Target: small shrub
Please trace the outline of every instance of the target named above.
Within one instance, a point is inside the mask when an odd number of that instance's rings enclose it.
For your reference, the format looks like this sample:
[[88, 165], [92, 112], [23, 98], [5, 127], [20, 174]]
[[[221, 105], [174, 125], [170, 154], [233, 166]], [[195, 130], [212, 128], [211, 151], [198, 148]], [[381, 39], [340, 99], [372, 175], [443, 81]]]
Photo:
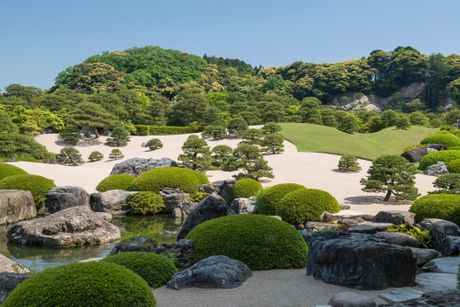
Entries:
[[135, 178], [136, 177], [126, 174], [115, 174], [109, 176], [105, 178], [97, 185], [96, 190], [100, 192], [105, 192], [111, 190], [128, 190], [129, 185], [130, 185]]
[[118, 149], [113, 149], [109, 154], [109, 159], [114, 160], [118, 160], [123, 158], [124, 156], [122, 152]]
[[299, 233], [290, 225], [275, 218], [252, 214], [254, 215], [232, 215], [209, 220], [196, 226], [187, 236], [187, 238], [194, 241], [194, 261], [196, 262], [213, 255], [224, 255], [241, 261], [248, 265], [251, 269], [256, 270], [300, 268], [305, 266], [307, 251], [307, 247], [305, 242]]
[[355, 156], [347, 155], [343, 155], [340, 159], [338, 164], [338, 168], [340, 171], [347, 172], [357, 172], [362, 169], [357, 161], [357, 159]]
[[269, 134], [276, 133], [280, 132], [282, 128], [281, 127], [278, 123], [273, 122], [269, 122], [263, 125], [262, 130], [265, 134]]
[[409, 211], [416, 214], [416, 218], [419, 222], [425, 218], [435, 218], [444, 219], [460, 225], [460, 195], [454, 194], [431, 194], [418, 198], [412, 205]]
[[340, 211], [340, 207], [336, 199], [330, 194], [328, 192], [317, 189], [298, 189], [284, 196], [281, 200], [278, 206], [276, 206], [276, 214], [282, 217], [283, 220], [293, 224], [302, 224], [309, 221], [319, 221], [321, 214], [325, 211], [332, 213], [336, 213]]
[[407, 224], [402, 224], [398, 225], [392, 225], [385, 230], [388, 232], [394, 232], [401, 233], [409, 235], [413, 237], [417, 240], [417, 244], [421, 247], [426, 248], [430, 248], [431, 246], [432, 241], [432, 237], [429, 230], [423, 230], [418, 227], [414, 226], [410, 226]]
[[43, 306], [47, 307], [56, 306], [67, 306], [71, 307], [84, 306], [156, 306], [156, 302], [152, 292], [147, 283], [139, 276], [125, 267], [106, 261], [82, 263], [78, 262], [51, 268], [35, 274], [17, 286], [8, 296], [3, 306]]
[[276, 154], [284, 152], [284, 139], [282, 135], [278, 133], [273, 133], [269, 134], [265, 134], [263, 139], [261, 143], [262, 149], [263, 152], [271, 154]]
[[160, 139], [156, 138], [152, 138], [154, 139], [149, 140], [147, 144], [149, 149], [152, 151], [160, 149], [164, 146], [163, 145]]
[[59, 137], [62, 142], [66, 144], [73, 145], [77, 145], [81, 138], [80, 130], [77, 126], [69, 125], [68, 125], [60, 132]]
[[120, 265], [129, 269], [143, 278], [151, 287], [156, 288], [166, 284], [171, 279], [172, 275], [176, 272], [176, 268], [172, 260], [160, 255], [150, 252], [124, 252], [106, 257], [104, 261]]
[[14, 189], [21, 190], [30, 191], [38, 208], [41, 207], [44, 201], [46, 193], [52, 188], [56, 186], [53, 181], [47, 178], [37, 175], [23, 174], [19, 175], [10, 176], [0, 180], [0, 189]]
[[191, 194], [190, 195], [190, 199], [194, 202], [199, 202], [203, 200], [203, 199], [209, 195], [209, 194], [204, 192], [198, 191]]
[[449, 173], [441, 175], [437, 178], [436, 179], [433, 184], [435, 187], [439, 189], [436, 193], [460, 193], [460, 174], [458, 173]]
[[451, 146], [460, 146], [460, 138], [457, 137], [451, 134], [438, 133], [427, 137], [421, 141], [421, 144], [440, 144], [445, 146], [449, 148], [449, 150]]
[[83, 164], [84, 162], [80, 153], [76, 148], [72, 147], [65, 147], [61, 149], [60, 153], [56, 155], [56, 160], [59, 164], [71, 166], [77, 166]]
[[100, 161], [104, 158], [103, 154], [98, 151], [94, 151], [89, 155], [88, 160], [91, 162], [95, 162]]
[[442, 150], [444, 151], [431, 152], [424, 156], [422, 160], [419, 165], [419, 169], [421, 170], [425, 170], [428, 166], [435, 164], [441, 161], [448, 163], [451, 161], [460, 159], [460, 151], [458, 150]]
[[258, 192], [263, 189], [262, 185], [257, 180], [248, 178], [244, 178], [237, 181], [233, 193], [234, 198], [246, 198], [257, 195]]
[[276, 215], [276, 207], [285, 195], [296, 190], [306, 188], [303, 186], [298, 184], [292, 183], [284, 183], [282, 184], [278, 184], [267, 188], [261, 191], [257, 196], [256, 203], [258, 207], [258, 212], [265, 215]]
[[4, 163], [0, 163], [0, 181], [5, 178], [8, 177], [16, 175], [28, 174], [27, 172], [20, 168], [13, 165], [8, 164]]
[[449, 171], [449, 172], [454, 173], [460, 173], [460, 159], [454, 159], [456, 160], [452, 160], [447, 163], [447, 167]]
[[146, 215], [159, 213], [164, 211], [165, 207], [163, 197], [158, 194], [151, 192], [140, 192], [128, 196], [126, 203], [126, 207], [132, 215], [133, 214]]
[[111, 146], [119, 147], [122, 146], [126, 146], [129, 142], [130, 141], [129, 132], [125, 127], [121, 126], [116, 126], [111, 134], [110, 138], [107, 139], [106, 145]]

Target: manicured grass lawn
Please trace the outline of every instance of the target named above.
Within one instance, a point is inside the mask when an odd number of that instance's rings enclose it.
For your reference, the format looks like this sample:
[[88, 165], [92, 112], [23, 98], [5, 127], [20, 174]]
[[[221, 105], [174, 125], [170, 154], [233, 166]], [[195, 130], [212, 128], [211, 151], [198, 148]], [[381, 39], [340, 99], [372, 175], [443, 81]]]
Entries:
[[296, 145], [298, 151], [305, 152], [316, 152], [338, 154], [347, 154], [354, 155], [360, 158], [372, 160], [382, 155], [393, 154], [397, 155], [401, 154], [404, 148], [411, 145], [418, 144], [423, 138], [436, 132], [438, 129], [416, 126], [414, 126], [407, 130], [397, 130], [393, 127], [375, 133], [367, 134], [361, 134], [357, 133], [352, 135], [342, 132], [334, 128], [317, 125], [301, 123], [282, 123], [282, 133], [285, 138]]

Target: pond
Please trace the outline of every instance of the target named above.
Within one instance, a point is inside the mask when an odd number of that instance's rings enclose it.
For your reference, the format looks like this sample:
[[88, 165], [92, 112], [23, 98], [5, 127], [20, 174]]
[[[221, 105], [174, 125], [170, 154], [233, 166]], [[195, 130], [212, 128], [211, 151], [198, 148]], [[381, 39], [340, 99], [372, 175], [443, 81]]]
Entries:
[[[26, 267], [33, 272], [41, 271], [49, 267], [61, 265], [67, 263], [93, 258], [105, 257], [109, 254], [112, 248], [117, 242], [96, 246], [63, 249], [34, 246], [25, 246], [14, 244], [8, 244], [7, 233], [8, 228], [0, 225], [0, 253], [10, 258], [20, 264]], [[148, 236], [153, 238], [158, 242], [174, 242], [180, 227], [180, 222], [175, 220], [170, 216], [157, 215], [145, 217], [121, 217], [112, 219], [112, 223], [120, 228], [122, 235], [122, 239], [140, 235]]]

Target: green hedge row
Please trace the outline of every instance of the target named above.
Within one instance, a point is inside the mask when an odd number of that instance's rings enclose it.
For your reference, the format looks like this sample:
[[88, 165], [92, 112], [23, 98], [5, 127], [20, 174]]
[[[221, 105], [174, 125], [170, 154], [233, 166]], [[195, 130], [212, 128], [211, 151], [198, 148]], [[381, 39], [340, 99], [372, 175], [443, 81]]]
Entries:
[[185, 134], [197, 132], [195, 128], [194, 127], [186, 126], [157, 126], [139, 125], [135, 125], [136, 131], [134, 134], [139, 136], [154, 135], [168, 135]]
[[409, 211], [415, 213], [417, 221], [421, 221], [425, 218], [437, 218], [447, 220], [460, 225], [460, 195], [456, 194], [428, 194], [428, 195], [418, 198], [412, 205]]

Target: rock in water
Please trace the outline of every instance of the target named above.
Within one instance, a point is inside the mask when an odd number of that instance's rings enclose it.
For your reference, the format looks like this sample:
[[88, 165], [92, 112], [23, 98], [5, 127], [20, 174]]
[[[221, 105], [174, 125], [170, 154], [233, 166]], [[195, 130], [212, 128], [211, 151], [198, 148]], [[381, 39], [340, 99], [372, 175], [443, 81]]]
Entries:
[[2, 304], [10, 292], [17, 286], [22, 282], [31, 276], [30, 274], [12, 273], [10, 272], [0, 272], [0, 304]]
[[241, 261], [232, 259], [226, 256], [211, 256], [198, 262], [186, 270], [174, 274], [171, 280], [167, 283], [167, 287], [179, 290], [180, 289], [191, 287], [206, 288], [226, 288], [226, 289], [239, 287], [242, 283], [250, 277], [252, 273], [249, 267]]
[[15, 190], [0, 190], [0, 225], [5, 224], [9, 224], [28, 219], [33, 218], [37, 215], [35, 204], [32, 196], [29, 191]]
[[0, 272], [20, 273], [29, 273], [30, 271], [26, 268], [10, 259], [4, 255], [0, 254]]
[[11, 242], [17, 243], [23, 245], [37, 245], [57, 247], [70, 247], [101, 244], [120, 239], [120, 232], [118, 228], [100, 217], [86, 206], [78, 206], [63, 210], [45, 217], [29, 221], [20, 222], [14, 225], [8, 232], [8, 237]]
[[376, 305], [375, 301], [371, 298], [365, 295], [353, 292], [347, 291], [334, 294], [329, 301], [328, 304], [333, 307], [375, 307]]
[[50, 214], [72, 207], [79, 206], [89, 206], [89, 195], [83, 188], [79, 187], [65, 186], [55, 187], [49, 190], [46, 195], [45, 206]]
[[144, 158], [132, 158], [117, 164], [112, 168], [111, 174], [127, 174], [135, 176], [141, 175], [140, 174], [149, 170], [164, 167], [168, 167], [177, 166], [177, 163], [175, 161], [168, 158], [157, 159], [149, 158], [148, 159]]
[[119, 243], [114, 246], [110, 253], [112, 255], [122, 252], [130, 252], [134, 251], [145, 252], [155, 252], [157, 245], [157, 243], [153, 240], [149, 238], [143, 237], [135, 237], [123, 241]]
[[224, 199], [220, 196], [215, 193], [208, 196], [200, 202], [200, 203], [191, 213], [187, 218], [182, 227], [177, 237], [177, 241], [178, 240], [185, 238], [188, 233], [195, 227], [200, 224], [208, 220], [228, 215], [228, 210], [227, 205]]
[[115, 215], [123, 215], [127, 213], [127, 210], [125, 209], [126, 201], [129, 195], [137, 193], [137, 192], [126, 191], [120, 190], [109, 190], [111, 191], [92, 193], [90, 197], [90, 205], [92, 209], [97, 212], [106, 212]]
[[411, 226], [413, 226], [415, 221], [415, 214], [407, 211], [391, 210], [387, 210], [389, 211], [382, 211], [378, 212], [374, 219], [374, 222], [379, 223], [391, 223], [397, 225], [403, 224], [407, 224]]

